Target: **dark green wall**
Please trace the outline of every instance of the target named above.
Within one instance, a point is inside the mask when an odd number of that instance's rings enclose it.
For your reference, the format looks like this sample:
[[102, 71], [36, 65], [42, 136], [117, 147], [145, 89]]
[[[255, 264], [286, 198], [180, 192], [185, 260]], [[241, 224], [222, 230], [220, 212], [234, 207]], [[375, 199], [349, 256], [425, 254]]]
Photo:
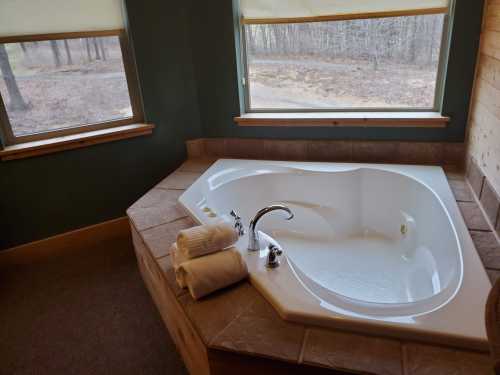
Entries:
[[0, 249], [6, 248], [125, 215], [125, 209], [184, 160], [185, 156], [184, 139], [201, 136], [201, 131], [188, 30], [189, 5], [182, 1], [178, 2], [128, 0], [127, 5], [144, 100], [147, 120], [157, 125], [152, 136], [137, 138], [39, 157], [16, 161], [0, 162]]
[[464, 141], [469, 99], [472, 87], [481, 23], [483, 1], [457, 0], [452, 38], [443, 113], [452, 117], [452, 121], [448, 129], [396, 129], [382, 128], [374, 129], [352, 128], [271, 128], [239, 127], [234, 124], [232, 118], [240, 113], [238, 93], [234, 31], [234, 21], [232, 9], [234, 0], [221, 0], [216, 2], [208, 1], [199, 2], [196, 6], [196, 11], [192, 19], [192, 40], [198, 90], [198, 98], [204, 134], [208, 137], [237, 137], [315, 139], [364, 139], [448, 141]]

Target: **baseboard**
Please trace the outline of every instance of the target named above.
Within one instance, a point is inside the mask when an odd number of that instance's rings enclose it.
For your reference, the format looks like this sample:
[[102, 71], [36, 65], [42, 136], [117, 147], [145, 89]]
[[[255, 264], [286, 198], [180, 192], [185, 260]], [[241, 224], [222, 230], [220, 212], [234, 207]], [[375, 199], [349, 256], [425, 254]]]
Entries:
[[0, 252], [0, 268], [8, 266], [27, 264], [41, 261], [48, 258], [91, 246], [103, 241], [130, 236], [130, 227], [128, 217], [121, 217], [119, 218], [71, 231], [33, 242], [14, 247]]

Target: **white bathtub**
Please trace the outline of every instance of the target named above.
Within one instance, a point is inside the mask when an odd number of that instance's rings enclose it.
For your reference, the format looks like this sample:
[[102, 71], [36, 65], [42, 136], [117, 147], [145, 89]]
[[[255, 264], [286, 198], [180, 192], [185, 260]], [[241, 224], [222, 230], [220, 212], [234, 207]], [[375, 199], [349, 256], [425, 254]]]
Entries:
[[[247, 235], [236, 244], [248, 262], [252, 282], [275, 307], [284, 319], [302, 323], [328, 326], [370, 333], [438, 342], [480, 349], [485, 349], [484, 308], [490, 284], [441, 168], [417, 166], [226, 160], [219, 160], [180, 197], [180, 202], [197, 222], [206, 223], [221, 219], [232, 222], [229, 212], [233, 209], [240, 214], [246, 227], [259, 209], [274, 203], [285, 204], [295, 213], [294, 219], [288, 222], [280, 212], [268, 214], [259, 222], [263, 251], [250, 253], [246, 249]], [[264, 247], [270, 242], [276, 242], [284, 251], [280, 268], [274, 269], [265, 268], [267, 252]]]

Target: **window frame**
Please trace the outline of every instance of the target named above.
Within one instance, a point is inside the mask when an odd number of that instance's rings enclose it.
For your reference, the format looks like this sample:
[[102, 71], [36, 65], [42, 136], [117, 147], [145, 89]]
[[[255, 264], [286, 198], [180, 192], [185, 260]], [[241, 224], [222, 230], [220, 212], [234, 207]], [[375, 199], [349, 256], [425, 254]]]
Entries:
[[344, 113], [368, 113], [372, 112], [377, 113], [400, 113], [423, 112], [433, 112], [442, 113], [444, 98], [444, 92], [451, 39], [452, 23], [456, 0], [450, 0], [448, 6], [448, 10], [444, 15], [439, 61], [438, 65], [433, 107], [425, 108], [420, 108], [378, 107], [349, 107], [327, 108], [267, 108], [251, 109], [250, 87], [248, 73], [248, 62], [245, 24], [242, 22], [243, 16], [239, 7], [238, 8], [237, 27], [239, 32], [240, 74], [238, 81], [241, 88], [243, 113], [253, 114], [266, 113], [323, 113], [327, 114]]
[[0, 43], [4, 44], [13, 43], [57, 40], [113, 36], [118, 37], [127, 84], [130, 101], [132, 108], [132, 117], [95, 123], [81, 124], [54, 130], [47, 131], [19, 136], [15, 136], [11, 125], [6, 107], [1, 94], [0, 95], [0, 129], [2, 137], [4, 141], [4, 146], [12, 146], [30, 142], [50, 139], [70, 135], [78, 134], [128, 125], [140, 123], [144, 123], [144, 116], [142, 100], [135, 62], [129, 42], [127, 33], [125, 29], [109, 30], [40, 34], [0, 37]]

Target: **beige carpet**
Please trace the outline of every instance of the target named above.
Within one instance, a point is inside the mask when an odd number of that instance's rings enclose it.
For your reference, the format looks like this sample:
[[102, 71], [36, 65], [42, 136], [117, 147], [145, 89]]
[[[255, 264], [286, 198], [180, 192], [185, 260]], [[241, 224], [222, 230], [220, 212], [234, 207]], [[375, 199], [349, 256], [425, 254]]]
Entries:
[[186, 370], [175, 348], [143, 283], [137, 268], [132, 246], [128, 238], [80, 250], [76, 253], [27, 266], [19, 266], [0, 271], [0, 374], [151, 374], [185, 374]]

